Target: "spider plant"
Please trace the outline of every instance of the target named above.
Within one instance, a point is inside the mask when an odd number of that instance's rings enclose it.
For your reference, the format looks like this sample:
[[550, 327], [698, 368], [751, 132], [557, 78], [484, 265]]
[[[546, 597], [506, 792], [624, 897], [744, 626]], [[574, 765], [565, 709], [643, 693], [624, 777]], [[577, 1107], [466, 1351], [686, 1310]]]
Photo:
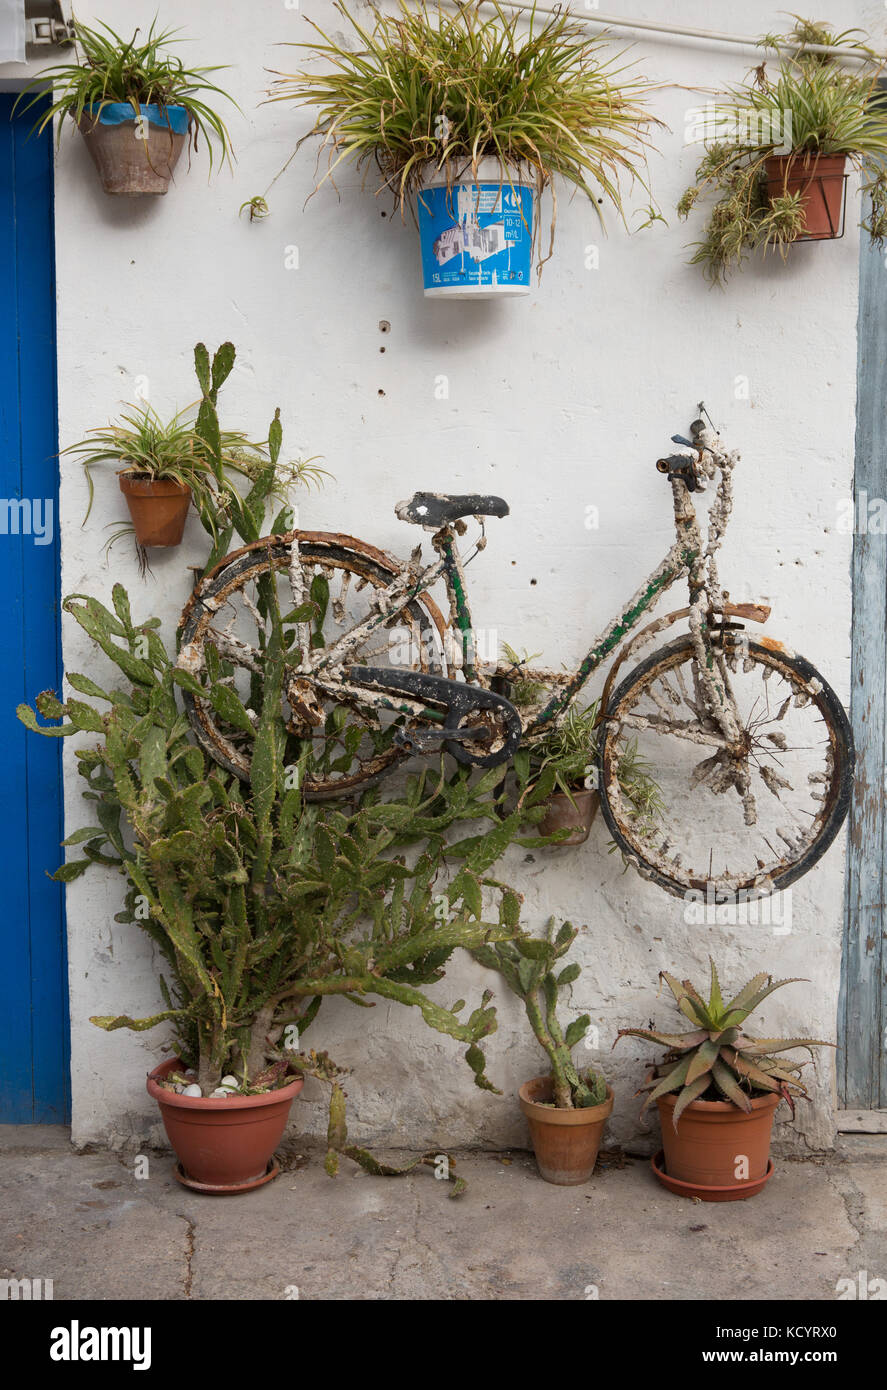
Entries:
[[232, 484], [227, 471], [246, 476], [263, 460], [261, 449], [238, 432], [225, 431], [222, 438], [224, 474], [218, 478], [196, 429], [193, 406], [166, 420], [148, 403], [127, 406], [116, 421], [92, 431], [83, 439], [65, 449], [63, 453], [77, 455], [84, 468], [89, 488], [89, 501], [83, 525], [88, 520], [94, 500], [92, 469], [98, 463], [109, 462], [118, 466], [118, 472], [153, 481], [168, 480], [190, 488], [198, 511], [211, 517], [216, 509], [216, 494], [221, 487], [223, 494]]
[[[40, 134], [55, 118], [70, 115], [76, 124], [90, 110], [96, 117], [108, 103], [128, 103], [138, 118], [140, 106], [155, 105], [162, 108], [178, 105], [187, 109], [190, 136], [195, 151], [201, 134], [205, 140], [212, 169], [214, 153], [213, 137], [220, 143], [223, 158], [231, 163], [231, 138], [223, 119], [204, 98], [204, 94], [223, 97], [237, 107], [235, 100], [209, 79], [209, 74], [223, 70], [221, 66], [187, 68], [179, 57], [167, 52], [179, 29], [158, 30], [156, 17], [141, 43], [137, 28], [129, 41], [101, 21], [95, 29], [75, 19], [72, 42], [79, 61], [46, 68], [26, 86], [18, 101], [31, 91], [25, 110], [41, 102], [48, 85], [54, 98], [33, 127]], [[60, 142], [63, 120], [59, 120], [56, 142]]]
[[243, 502], [235, 479], [254, 485], [273, 467], [274, 476], [264, 496], [284, 497], [290, 486], [316, 484], [325, 472], [312, 460], [282, 464], [269, 453], [269, 441], [254, 443], [240, 431], [224, 430], [219, 431], [219, 455], [214, 459], [207, 447], [192, 406], [166, 420], [148, 403], [130, 406], [122, 411], [118, 420], [94, 431], [62, 452], [78, 456], [85, 470], [90, 493], [84, 525], [90, 514], [94, 498], [93, 466], [103, 462], [117, 465], [118, 472], [144, 479], [173, 481], [191, 489], [193, 501], [206, 530], [216, 539], [234, 509], [239, 512]]
[[[678, 202], [679, 216], [686, 218], [701, 198], [715, 197], [701, 240], [697, 242], [690, 264], [700, 264], [712, 283], [722, 283], [754, 249], [778, 252], [783, 259], [804, 229], [803, 195], [789, 192], [768, 200], [765, 164], [774, 154], [789, 153], [800, 158], [842, 155], [864, 172], [862, 190], [872, 196], [872, 216], [863, 226], [877, 244], [887, 236], [887, 112], [878, 83], [885, 61], [860, 42], [866, 36], [856, 29], [835, 33], [830, 27], [794, 16], [796, 22], [789, 36], [765, 36], [760, 46], [779, 50], [778, 69], [772, 78], [763, 61], [744, 84], [730, 89], [728, 99], [711, 110], [718, 129], [726, 136], [708, 141], [693, 184]], [[841, 51], [851, 48], [868, 56], [853, 68], [841, 61]], [[810, 51], [810, 44], [825, 45], [835, 53]]]
[[535, 12], [507, 15], [495, 2], [490, 18], [481, 17], [477, 5], [460, 6], [454, 14], [422, 2], [414, 8], [399, 0], [396, 14], [384, 14], [371, 4], [372, 26], [366, 27], [338, 0], [336, 6], [358, 40], [356, 52], [311, 22], [319, 39], [294, 46], [326, 64], [323, 72], [277, 73], [269, 99], [317, 108], [311, 135], [320, 137], [329, 165], [320, 182], [333, 177], [341, 163], [352, 160], [358, 168], [375, 163], [383, 190], [392, 190], [402, 211], [429, 172], [444, 173], [448, 187], [486, 155], [497, 158], [510, 178], [515, 170], [532, 179], [538, 193], [553, 187], [552, 241], [557, 217], [557, 180], [586, 195], [600, 218], [600, 203], [606, 200], [624, 217], [620, 178], [645, 183], [644, 169], [649, 129], [656, 123], [643, 101], [648, 84], [608, 49], [606, 40], [562, 13], [538, 20]]
[[664, 1060], [656, 1067], [641, 1090], [650, 1090], [642, 1110], [658, 1097], [679, 1092], [672, 1119], [676, 1130], [683, 1110], [694, 1100], [727, 1100], [747, 1114], [752, 1110], [751, 1100], [756, 1094], [777, 1093], [793, 1108], [793, 1096], [805, 1096], [808, 1090], [800, 1078], [801, 1063], [777, 1061], [773, 1055], [795, 1049], [834, 1045], [828, 1042], [804, 1037], [758, 1039], [745, 1032], [745, 1020], [772, 992], [798, 979], [775, 981], [765, 971], [754, 976], [728, 1003], [724, 1002], [715, 962], [710, 957], [711, 981], [708, 1002], [689, 980], [680, 981], [665, 971], [659, 973], [673, 994], [679, 1011], [691, 1023], [691, 1031], [680, 1035], [651, 1029], [628, 1028], [618, 1031], [616, 1041], [625, 1036], [639, 1037], [667, 1048]]

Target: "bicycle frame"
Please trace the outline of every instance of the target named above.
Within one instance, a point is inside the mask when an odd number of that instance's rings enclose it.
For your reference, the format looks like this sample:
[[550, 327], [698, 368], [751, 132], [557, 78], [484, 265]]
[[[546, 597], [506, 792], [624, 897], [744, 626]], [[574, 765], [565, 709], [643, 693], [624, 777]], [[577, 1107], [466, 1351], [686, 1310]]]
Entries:
[[[314, 682], [328, 693], [439, 724], [445, 715], [419, 701], [354, 684], [340, 674], [350, 655], [368, 636], [443, 578], [448, 596], [451, 620], [462, 647], [462, 670], [466, 683], [483, 686], [487, 684], [475, 661], [473, 621], [467, 593], [463, 561], [459, 553], [455, 527], [446, 524], [431, 539], [439, 558], [420, 571], [415, 563], [405, 567], [393, 582], [376, 593], [373, 614], [323, 651], [310, 655], [308, 665]], [[699, 525], [685, 474], [677, 472], [668, 477], [673, 493], [676, 539], [665, 558], [623, 608], [619, 616], [599, 635], [573, 674], [524, 729], [524, 735], [532, 738], [557, 722], [584, 684], [670, 587], [685, 576], [689, 577], [691, 606], [705, 590], [704, 551]], [[298, 545], [297, 533], [292, 544]]]

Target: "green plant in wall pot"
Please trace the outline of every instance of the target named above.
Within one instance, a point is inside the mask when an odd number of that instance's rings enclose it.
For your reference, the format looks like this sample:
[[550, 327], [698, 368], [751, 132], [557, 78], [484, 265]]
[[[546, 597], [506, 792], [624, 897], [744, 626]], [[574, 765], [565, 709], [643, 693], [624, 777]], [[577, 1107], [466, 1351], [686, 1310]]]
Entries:
[[499, 972], [515, 995], [522, 1000], [533, 1034], [549, 1058], [550, 1073], [526, 1082], [519, 1089], [519, 1103], [528, 1122], [539, 1171], [545, 1180], [558, 1185], [574, 1185], [588, 1180], [594, 1168], [605, 1124], [613, 1108], [613, 1092], [595, 1068], [576, 1066], [572, 1052], [585, 1041], [592, 1020], [585, 1013], [564, 1027], [558, 1016], [558, 996], [578, 979], [581, 967], [575, 963], [558, 967], [579, 933], [569, 922], [556, 929], [552, 918], [542, 936], [499, 941], [474, 948], [473, 954], [480, 964]]
[[[519, 792], [519, 803], [537, 824], [537, 841], [574, 847], [587, 839], [600, 803], [597, 789], [600, 720], [598, 700], [583, 709], [571, 704], [562, 718], [543, 735], [519, 750], [513, 761]], [[625, 744], [619, 763], [620, 789], [631, 812], [636, 832], [645, 837], [654, 833], [662, 815], [662, 793], [646, 760], [637, 753], [636, 739]], [[533, 680], [531, 667], [528, 675], [518, 675], [510, 685], [510, 697], [519, 706], [533, 706], [551, 693], [547, 685]], [[504, 652], [518, 673], [534, 658], [519, 655], [505, 643]]]
[[[209, 78], [221, 67], [188, 67], [169, 48], [178, 43], [173, 28], [159, 31], [155, 20], [140, 41], [138, 28], [128, 40], [103, 23], [93, 28], [75, 19], [73, 44], [77, 61], [46, 68], [25, 89], [25, 108], [41, 107], [35, 129], [41, 133], [57, 116], [59, 142], [64, 118], [69, 115], [80, 131], [101, 178], [105, 193], [130, 195], [165, 194], [185, 144], [196, 151], [201, 137], [206, 145], [212, 170], [216, 140], [224, 160], [231, 161], [231, 144], [227, 126], [212, 104], [216, 97], [238, 104]], [[42, 109], [47, 90], [52, 94], [51, 105]]]
[[670, 988], [679, 1011], [692, 1027], [682, 1034], [643, 1028], [621, 1029], [616, 1040], [630, 1035], [665, 1047], [665, 1058], [653, 1068], [642, 1090], [650, 1091], [643, 1108], [655, 1100], [660, 1114], [664, 1152], [653, 1159], [654, 1172], [663, 1184], [682, 1195], [717, 1201], [742, 1199], [759, 1192], [772, 1172], [769, 1150], [774, 1112], [782, 1099], [793, 1109], [793, 1097], [808, 1094], [800, 1073], [805, 1063], [782, 1059], [778, 1054], [797, 1049], [834, 1045], [828, 1042], [803, 1036], [757, 1038], [746, 1031], [746, 1018], [774, 991], [799, 980], [775, 980], [765, 972], [758, 973], [725, 1003], [715, 963], [710, 961], [711, 979], [708, 1001], [688, 980], [681, 981], [664, 970], [659, 977]]
[[[300, 788], [304, 767], [285, 768], [282, 684], [284, 637], [272, 590], [265, 597], [275, 616], [264, 675], [252, 688], [250, 712], [221, 672], [201, 696], [256, 733], [250, 779], [246, 784], [212, 764], [192, 741], [176, 688], [197, 684], [173, 663], [158, 633], [158, 619], [135, 623], [125, 589], [116, 585], [111, 609], [89, 596], [71, 595], [63, 605], [117, 671], [119, 683], [105, 688], [89, 675], [68, 674], [69, 699], [44, 692], [17, 712], [27, 727], [49, 737], [87, 736], [76, 756], [92, 821], [64, 841], [80, 853], [56, 871], [55, 878], [69, 883], [95, 865], [123, 875], [126, 903], [115, 920], [146, 932], [157, 950], [165, 1008], [148, 1018], [112, 1013], [91, 1020], [106, 1030], [173, 1027], [174, 1055], [152, 1072], [148, 1082], [179, 1158], [179, 1180], [206, 1192], [241, 1191], [265, 1181], [276, 1172], [272, 1157], [305, 1072], [331, 1086], [329, 1171], [342, 1151], [374, 1171], [390, 1171], [347, 1141], [341, 1071], [323, 1052], [304, 1052], [301, 1041], [326, 998], [336, 995], [365, 1008], [379, 998], [414, 1008], [431, 1028], [460, 1042], [476, 1084], [490, 1090], [481, 1043], [497, 1026], [488, 992], [471, 1011], [461, 999], [450, 1008], [431, 1000], [424, 987], [440, 981], [453, 951], [519, 936], [519, 896], [488, 873], [518, 831], [520, 813], [500, 818], [495, 769], [474, 780], [462, 770], [451, 776], [428, 770], [387, 801], [371, 791], [344, 806], [305, 803]], [[246, 1110], [251, 1123], [231, 1123], [231, 1116]], [[462, 824], [471, 832], [453, 842]]]
[[534, 794], [529, 804], [537, 804], [540, 798], [545, 806], [545, 813], [537, 829], [541, 837], [566, 829], [568, 834], [559, 837], [557, 844], [578, 845], [587, 840], [599, 803], [596, 782], [596, 763], [598, 703], [594, 702], [583, 710], [571, 705], [558, 725], [520, 753], [515, 760], [519, 777]]
[[377, 172], [379, 192], [391, 192], [402, 213], [416, 199], [426, 297], [487, 297], [528, 293], [532, 255], [540, 238], [540, 199], [550, 189], [553, 206], [545, 260], [552, 253], [559, 193], [583, 193], [599, 216], [603, 202], [624, 216], [621, 180], [645, 183], [645, 161], [653, 119], [644, 102], [647, 84], [609, 48], [607, 41], [567, 15], [508, 14], [494, 4], [490, 15], [474, 5], [434, 9], [400, 0], [394, 15], [370, 6], [370, 22], [366, 25], [337, 0], [336, 6], [349, 27], [349, 40], [314, 27], [319, 37], [297, 47], [322, 67], [277, 75], [270, 98], [312, 108], [317, 112], [311, 134], [320, 138], [329, 163], [321, 181], [332, 181], [345, 163]]
[[[195, 347], [195, 365], [202, 396], [200, 403], [165, 419], [146, 402], [127, 407], [116, 422], [97, 429], [62, 452], [78, 458], [85, 470], [89, 491], [86, 521], [94, 503], [93, 467], [108, 463], [117, 468], [120, 488], [126, 499], [143, 568], [146, 549], [180, 545], [188, 512], [192, 502], [203, 525], [224, 555], [235, 529], [247, 540], [257, 540], [267, 501], [285, 499], [291, 486], [317, 484], [326, 473], [313, 459], [289, 463], [281, 459], [282, 429], [277, 410], [265, 441], [253, 442], [242, 432], [220, 427], [216, 399], [236, 360], [234, 344], [224, 342], [211, 358], [203, 343]], [[112, 537], [112, 541], [131, 530], [125, 525]], [[284, 529], [282, 513], [275, 521]]]
[[[840, 235], [847, 165], [863, 172], [862, 191], [872, 198], [872, 217], [863, 225], [877, 244], [887, 235], [887, 109], [879, 82], [885, 61], [862, 43], [866, 36], [855, 29], [836, 33], [829, 26], [798, 18], [790, 35], [762, 38], [761, 46], [779, 51], [774, 72], [765, 60], [743, 85], [731, 89], [726, 100], [705, 111], [704, 153], [693, 183], [677, 205], [681, 217], [688, 217], [698, 203], [713, 200], [701, 239], [696, 243], [691, 263], [700, 265], [711, 282], [723, 282], [753, 251], [778, 252], [784, 260], [799, 241], [828, 240]], [[847, 55], [849, 50], [862, 55], [861, 60]]]

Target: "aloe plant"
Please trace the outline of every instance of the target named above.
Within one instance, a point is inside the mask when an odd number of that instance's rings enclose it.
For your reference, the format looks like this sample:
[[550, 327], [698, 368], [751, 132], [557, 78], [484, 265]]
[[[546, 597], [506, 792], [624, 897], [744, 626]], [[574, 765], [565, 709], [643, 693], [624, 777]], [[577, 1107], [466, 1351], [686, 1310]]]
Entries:
[[640, 1091], [650, 1090], [642, 1110], [659, 1097], [679, 1092], [672, 1117], [675, 1129], [685, 1108], [696, 1099], [726, 1100], [748, 1114], [753, 1096], [770, 1093], [785, 1099], [794, 1114], [793, 1096], [805, 1096], [808, 1090], [800, 1078], [802, 1064], [779, 1060], [773, 1055], [801, 1047], [834, 1046], [827, 1041], [803, 1037], [781, 1038], [755, 1038], [744, 1030], [745, 1019], [774, 991], [790, 983], [803, 982], [795, 978], [775, 981], [765, 971], [757, 974], [725, 1004], [714, 960], [710, 958], [711, 980], [708, 1002], [689, 980], [680, 981], [664, 970], [659, 975], [673, 993], [678, 1010], [693, 1026], [690, 1032], [678, 1034], [649, 1029], [620, 1029], [615, 1042], [629, 1035], [659, 1044], [667, 1049], [665, 1057], [655, 1068]]
[[558, 994], [578, 978], [581, 968], [574, 962], [555, 973], [555, 964], [566, 955], [577, 935], [577, 929], [567, 922], [555, 933], [553, 917], [547, 924], [544, 936], [536, 938], [524, 935], [514, 940], [499, 940], [473, 948], [472, 953], [480, 965], [499, 972], [514, 993], [523, 1001], [527, 1017], [537, 1040], [548, 1056], [552, 1075], [555, 1107], [563, 1109], [585, 1108], [601, 1104], [607, 1099], [606, 1079], [590, 1067], [583, 1071], [575, 1065], [570, 1051], [585, 1039], [591, 1020], [585, 1013], [564, 1028], [557, 1015]]

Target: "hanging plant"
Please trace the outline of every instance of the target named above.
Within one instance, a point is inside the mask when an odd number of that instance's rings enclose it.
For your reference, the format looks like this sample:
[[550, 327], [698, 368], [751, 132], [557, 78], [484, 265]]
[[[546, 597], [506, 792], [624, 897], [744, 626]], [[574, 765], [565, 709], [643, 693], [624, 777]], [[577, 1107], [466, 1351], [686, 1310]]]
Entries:
[[426, 295], [528, 293], [531, 257], [538, 240], [540, 195], [549, 187], [553, 200], [546, 261], [553, 251], [558, 186], [587, 195], [598, 217], [605, 202], [624, 217], [620, 179], [644, 181], [649, 129], [656, 123], [643, 101], [648, 84], [610, 54], [606, 40], [562, 13], [538, 22], [534, 13], [481, 17], [476, 6], [461, 7], [455, 14], [400, 3], [396, 15], [384, 14], [371, 5], [373, 27], [365, 29], [338, 0], [336, 6], [357, 37], [356, 51], [312, 24], [320, 39], [295, 46], [327, 64], [324, 71], [277, 75], [270, 99], [317, 108], [310, 135], [319, 137], [329, 160], [321, 184], [346, 162], [378, 169], [380, 191], [391, 191], [402, 213], [416, 199]]
[[[887, 119], [878, 82], [885, 61], [859, 41], [867, 36], [856, 30], [834, 33], [829, 26], [798, 18], [788, 37], [768, 36], [761, 40], [762, 47], [783, 50], [774, 76], [760, 63], [747, 82], [730, 90], [729, 100], [706, 111], [705, 154], [696, 171], [696, 180], [677, 204], [680, 216], [687, 218], [700, 200], [716, 199], [691, 259], [713, 283], [722, 283], [754, 250], [778, 252], [784, 260], [797, 241], [832, 239], [840, 235], [847, 164], [864, 171], [862, 191], [872, 196], [872, 215], [864, 227], [878, 244], [887, 234]], [[864, 55], [855, 67], [848, 66], [848, 49]]]
[[101, 177], [104, 191], [110, 194], [166, 194], [171, 176], [186, 143], [195, 150], [202, 134], [213, 169], [214, 139], [219, 142], [223, 159], [231, 160], [230, 136], [222, 118], [204, 98], [204, 93], [238, 103], [207, 77], [221, 67], [185, 67], [180, 58], [167, 52], [176, 30], [157, 31], [153, 21], [143, 42], [138, 44], [138, 28], [128, 41], [102, 22], [96, 29], [75, 20], [73, 45], [79, 61], [47, 68], [23, 90], [32, 93], [24, 109], [41, 104], [48, 87], [54, 97], [34, 127], [39, 134], [58, 116], [57, 138], [60, 143], [64, 116], [70, 116], [82, 134]]

